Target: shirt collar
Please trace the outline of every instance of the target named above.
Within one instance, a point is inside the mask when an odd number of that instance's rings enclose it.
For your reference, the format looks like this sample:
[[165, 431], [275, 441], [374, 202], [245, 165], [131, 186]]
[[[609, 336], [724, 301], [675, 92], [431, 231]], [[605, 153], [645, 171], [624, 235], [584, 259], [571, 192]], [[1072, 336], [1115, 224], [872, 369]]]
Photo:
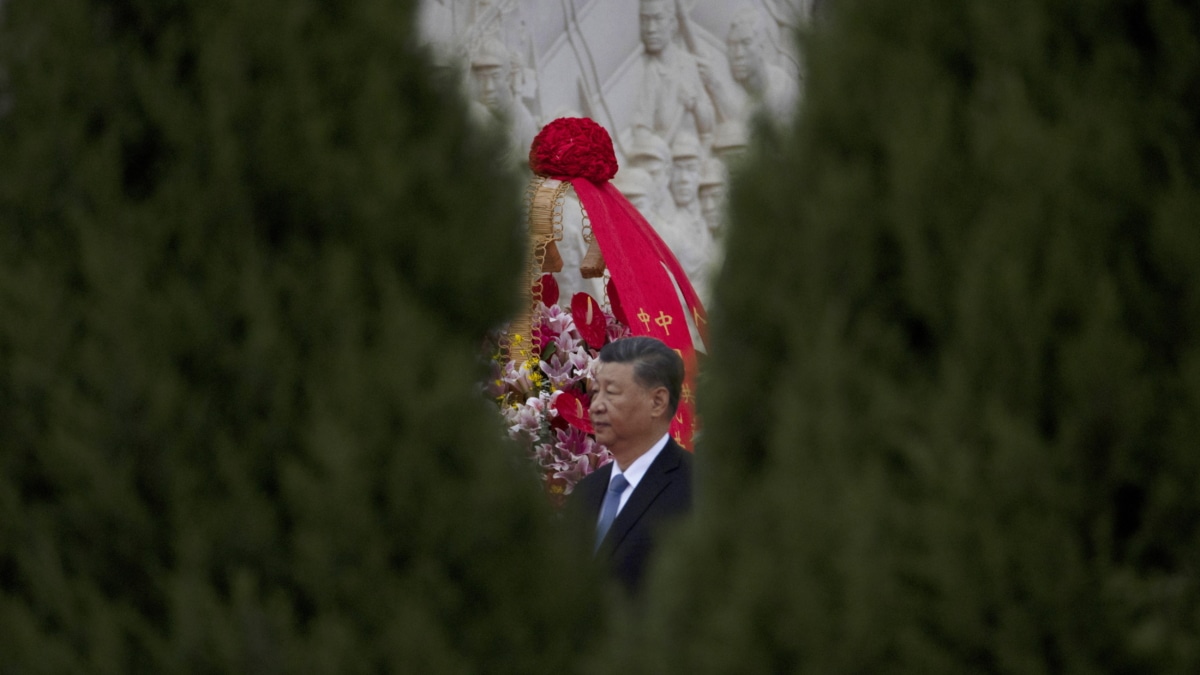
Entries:
[[635, 488], [643, 477], [650, 466], [665, 447], [670, 436], [668, 432], [647, 451], [630, 464], [626, 470], [622, 471], [617, 463], [613, 461], [613, 470], [609, 480], [618, 475], [624, 475], [631, 488]]

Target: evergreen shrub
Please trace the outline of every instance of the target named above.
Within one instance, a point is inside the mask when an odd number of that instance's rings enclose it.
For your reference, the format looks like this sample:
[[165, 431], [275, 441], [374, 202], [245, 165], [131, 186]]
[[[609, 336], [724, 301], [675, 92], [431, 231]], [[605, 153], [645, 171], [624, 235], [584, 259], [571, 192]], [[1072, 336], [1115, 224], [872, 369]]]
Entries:
[[285, 0], [6, 0], [0, 39], [0, 616], [0, 673], [269, 672], [547, 672], [564, 669], [586, 645], [596, 600], [581, 562], [563, 551], [535, 479], [503, 437], [498, 418], [479, 392], [478, 339], [516, 307], [516, 280], [524, 249], [520, 209], [522, 179], [495, 163], [503, 144], [470, 128], [462, 101], [435, 80], [430, 60], [413, 49], [412, 2]]
[[762, 129], [755, 156], [735, 178], [726, 264], [715, 290], [712, 354], [699, 400], [704, 421], [697, 521], [658, 573], [649, 616], [614, 641], [640, 646], [613, 659], [638, 672], [971, 673], [1192, 673], [1200, 669], [1200, 452], [1200, 93], [1200, 7], [1193, 2], [1026, 0], [844, 0], [806, 38], [806, 105], [790, 130]]

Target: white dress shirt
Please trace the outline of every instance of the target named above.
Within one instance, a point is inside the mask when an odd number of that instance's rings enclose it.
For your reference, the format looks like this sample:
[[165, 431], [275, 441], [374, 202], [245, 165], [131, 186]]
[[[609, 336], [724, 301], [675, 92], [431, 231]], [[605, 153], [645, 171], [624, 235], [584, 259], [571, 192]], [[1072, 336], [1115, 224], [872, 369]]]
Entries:
[[622, 494], [617, 512], [618, 516], [623, 508], [650, 466], [665, 447], [670, 436], [668, 432], [648, 450], [632, 463], [626, 470], [622, 471], [616, 461], [612, 462], [613, 469], [610, 478], [610, 486], [613, 477], [623, 474], [629, 485]]

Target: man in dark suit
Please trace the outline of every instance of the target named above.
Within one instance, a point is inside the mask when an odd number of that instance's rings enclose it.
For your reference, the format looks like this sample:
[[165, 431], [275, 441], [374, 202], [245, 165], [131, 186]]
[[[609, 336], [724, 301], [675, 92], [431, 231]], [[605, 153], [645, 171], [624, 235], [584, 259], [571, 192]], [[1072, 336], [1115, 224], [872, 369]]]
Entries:
[[568, 503], [569, 516], [595, 536], [592, 542], [597, 559], [607, 564], [618, 581], [632, 594], [637, 592], [661, 528], [690, 512], [692, 501], [692, 456], [672, 439], [668, 433], [680, 399], [685, 366], [676, 352], [654, 337], [634, 337], [615, 341], [602, 348], [590, 388], [591, 402], [589, 411], [597, 441], [613, 453], [614, 461], [588, 475], [575, 488]]

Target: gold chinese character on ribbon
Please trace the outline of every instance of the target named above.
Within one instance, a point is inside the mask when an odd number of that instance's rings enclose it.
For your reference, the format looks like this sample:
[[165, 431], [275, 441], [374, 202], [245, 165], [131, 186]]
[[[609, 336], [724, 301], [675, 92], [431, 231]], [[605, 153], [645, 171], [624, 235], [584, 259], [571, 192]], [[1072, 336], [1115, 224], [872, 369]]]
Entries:
[[673, 318], [665, 313], [665, 311], [660, 311], [660, 315], [655, 319], [655, 323], [660, 327], [664, 329], [665, 332], [669, 337], [670, 333], [669, 326], [673, 322]]
[[637, 316], [638, 319], [643, 322], [647, 331], [649, 331], [650, 322], [651, 318], [644, 308], [641, 308]]

